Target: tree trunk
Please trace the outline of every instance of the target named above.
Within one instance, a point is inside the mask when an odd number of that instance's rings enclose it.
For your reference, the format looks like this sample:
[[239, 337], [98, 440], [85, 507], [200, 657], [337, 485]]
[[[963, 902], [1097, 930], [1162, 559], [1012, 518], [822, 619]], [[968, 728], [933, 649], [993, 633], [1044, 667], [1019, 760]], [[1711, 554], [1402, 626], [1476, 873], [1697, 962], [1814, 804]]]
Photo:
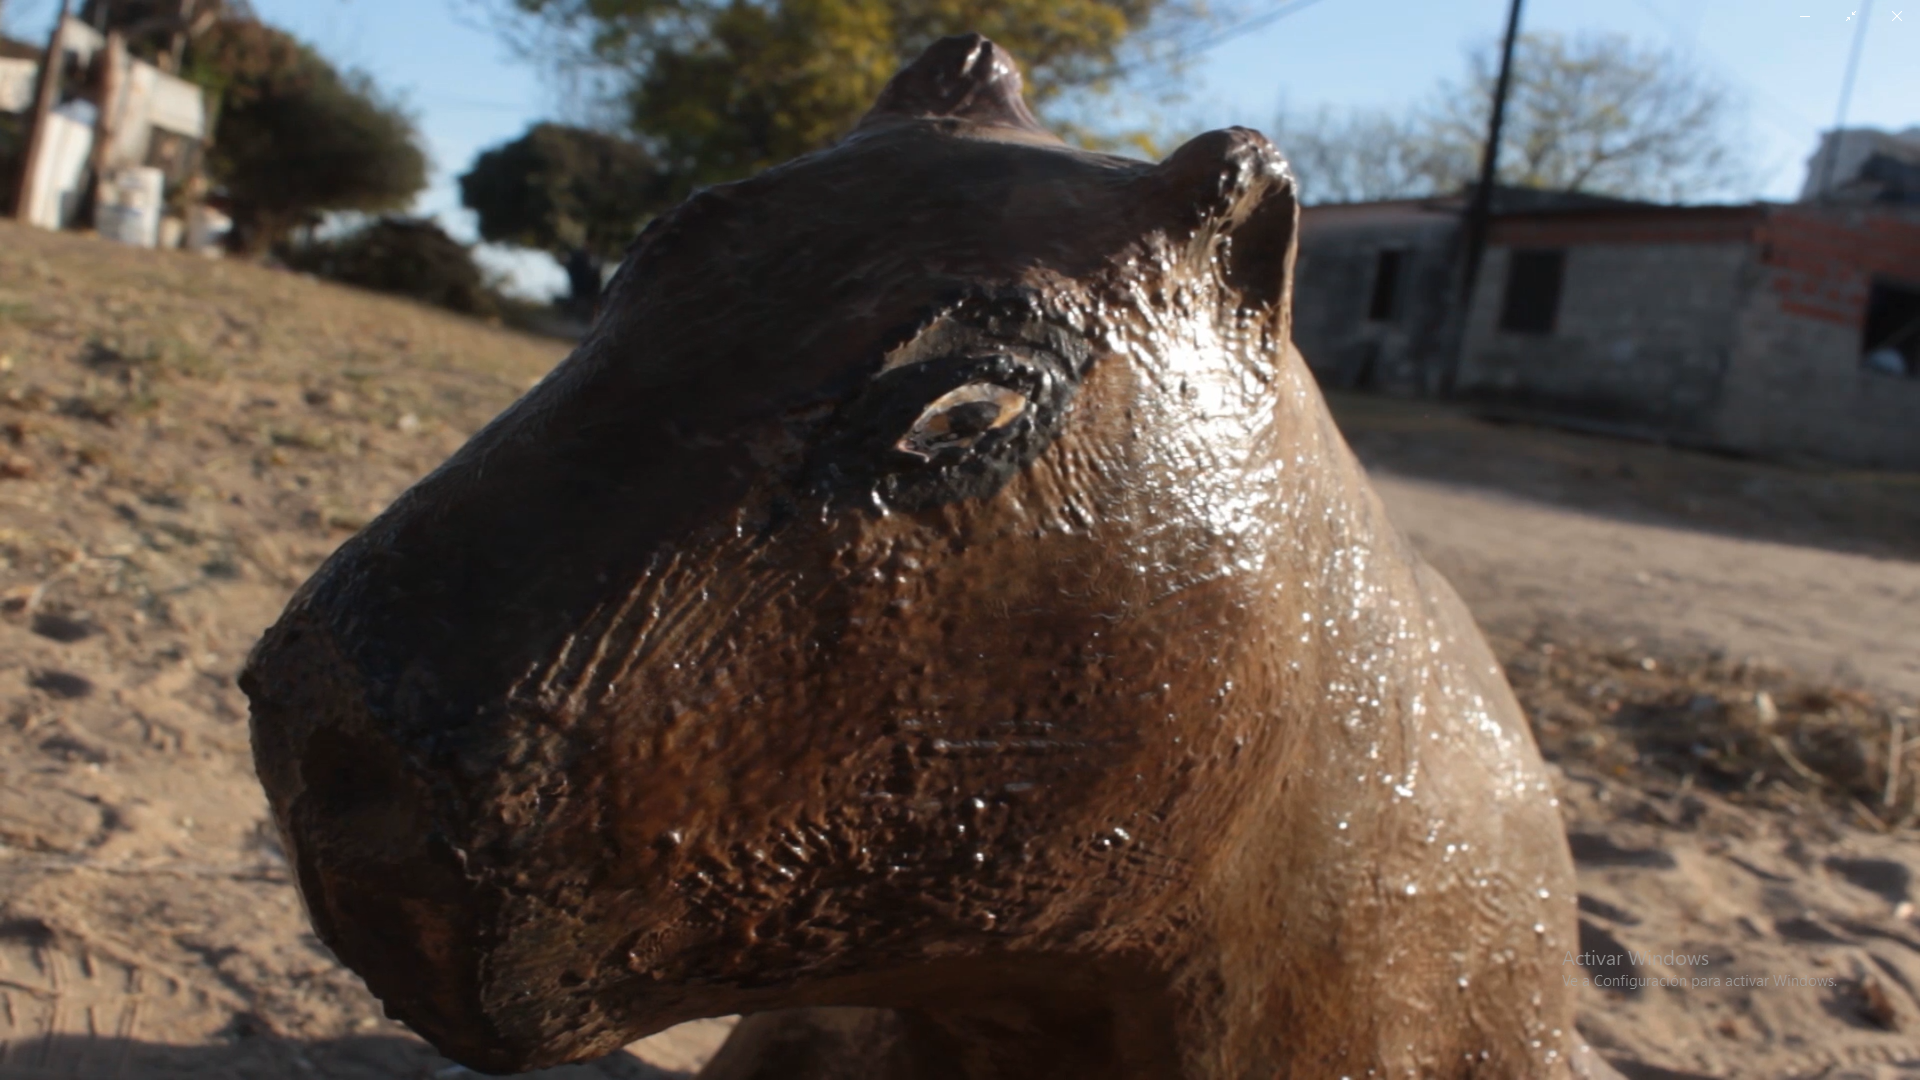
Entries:
[[272, 210], [248, 204], [235, 204], [228, 209], [234, 225], [228, 235], [227, 246], [230, 253], [249, 258], [259, 258], [272, 253], [276, 247], [286, 242], [303, 220], [302, 214]]
[[603, 282], [603, 261], [584, 249], [576, 248], [569, 251], [562, 261], [569, 283], [570, 293], [567, 304], [572, 313], [583, 319], [590, 319], [596, 308]]

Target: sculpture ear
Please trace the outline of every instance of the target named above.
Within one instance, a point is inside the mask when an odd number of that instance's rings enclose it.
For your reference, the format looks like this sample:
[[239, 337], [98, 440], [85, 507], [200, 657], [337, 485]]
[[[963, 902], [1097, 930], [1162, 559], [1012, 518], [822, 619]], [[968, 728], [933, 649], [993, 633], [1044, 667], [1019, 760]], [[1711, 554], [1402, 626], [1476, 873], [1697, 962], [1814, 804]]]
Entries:
[[986, 37], [973, 33], [939, 39], [889, 81], [855, 130], [899, 120], [953, 118], [989, 126], [1019, 129], [1035, 134], [1048, 135], [1024, 103], [1022, 79], [1012, 57]]
[[1261, 311], [1277, 328], [1286, 329], [1297, 238], [1298, 206], [1295, 181], [1281, 153], [1262, 134], [1242, 127], [1208, 132], [1187, 142], [1147, 174], [1155, 198], [1165, 200], [1171, 216], [1218, 262], [1223, 285], [1237, 294], [1239, 307], [1251, 314]]

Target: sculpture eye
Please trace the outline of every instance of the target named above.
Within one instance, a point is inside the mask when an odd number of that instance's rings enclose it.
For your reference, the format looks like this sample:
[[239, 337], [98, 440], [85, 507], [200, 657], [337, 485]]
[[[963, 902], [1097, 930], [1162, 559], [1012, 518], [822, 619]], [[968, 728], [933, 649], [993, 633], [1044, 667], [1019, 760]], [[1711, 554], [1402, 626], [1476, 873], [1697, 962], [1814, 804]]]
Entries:
[[1028, 397], [1018, 391], [994, 383], [976, 382], [959, 387], [939, 397], [924, 409], [911, 428], [895, 445], [896, 450], [927, 460], [943, 450], [968, 450], [985, 434], [1013, 423], [1027, 410]]

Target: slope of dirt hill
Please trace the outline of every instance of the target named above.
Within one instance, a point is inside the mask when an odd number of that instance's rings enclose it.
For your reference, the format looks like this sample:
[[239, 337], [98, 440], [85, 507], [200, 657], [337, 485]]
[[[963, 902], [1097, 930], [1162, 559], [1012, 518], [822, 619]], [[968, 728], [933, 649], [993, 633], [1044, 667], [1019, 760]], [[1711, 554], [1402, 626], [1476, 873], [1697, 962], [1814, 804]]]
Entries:
[[[0, 227], [0, 1077], [454, 1077], [463, 1073], [394, 1023], [309, 933], [250, 770], [245, 702], [233, 679], [255, 637], [326, 553], [559, 360], [566, 346], [278, 272]], [[1640, 446], [1631, 462], [1658, 484], [1626, 484], [1605, 443], [1580, 452], [1559, 436], [1368, 405], [1344, 417], [1364, 458], [1400, 474], [1381, 483], [1395, 517], [1433, 550], [1488, 622], [1549, 752], [1566, 771], [1564, 802], [1580, 859], [1584, 950], [1623, 964], [1567, 965], [1567, 977], [1596, 981], [1627, 971], [1643, 982], [1587, 987], [1581, 1030], [1634, 1077], [1920, 1075], [1920, 928], [1912, 920], [1914, 785], [1906, 752], [1920, 725], [1901, 698], [1898, 662], [1863, 664], [1844, 686], [1790, 610], [1778, 622], [1696, 620], [1669, 641], [1656, 632], [1676, 613], [1715, 608], [1729, 580], [1701, 569], [1738, 558], [1760, 528], [1778, 596], [1809, 598], [1840, 556], [1887, 568], [1891, 618], [1913, 619], [1911, 531], [1857, 521], [1856, 498], [1884, 499], [1883, 516], [1911, 511], [1898, 486], [1844, 479], [1834, 497], [1806, 474], [1751, 465], [1730, 485], [1720, 464]], [[692, 1073], [727, 1030], [716, 1020], [669, 1032], [607, 1060], [551, 1075], [638, 1077]], [[1660, 585], [1661, 608], [1615, 595], [1623, 545]], [[1701, 547], [1673, 574], [1643, 528], [1673, 529]], [[1674, 986], [1668, 959], [1702, 955], [1722, 986]], [[1767, 488], [1806, 493], [1784, 524], [1766, 515]], [[1920, 637], [1906, 622], [1883, 631], [1885, 654]], [[1486, 460], [1428, 468], [1463, 447]], [[1845, 604], [1816, 616], [1847, 633]], [[1607, 569], [1555, 576], [1554, 564]]]
[[[336, 545], [565, 355], [565, 345], [283, 273], [0, 226], [0, 718], [0, 1076], [445, 1076], [450, 1065], [382, 1014], [359, 980], [336, 964], [307, 929], [250, 768], [245, 701], [233, 679], [251, 644], [296, 587]], [[648, 1072], [635, 1058], [568, 1073], [636, 1077]]]

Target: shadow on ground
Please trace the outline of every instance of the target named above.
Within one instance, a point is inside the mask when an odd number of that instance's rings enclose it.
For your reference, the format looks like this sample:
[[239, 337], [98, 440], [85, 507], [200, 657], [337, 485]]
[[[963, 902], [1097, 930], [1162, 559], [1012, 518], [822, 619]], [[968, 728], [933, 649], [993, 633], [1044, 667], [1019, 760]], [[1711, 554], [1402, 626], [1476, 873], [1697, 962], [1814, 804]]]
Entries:
[[1656, 444], [1476, 418], [1464, 410], [1425, 401], [1409, 401], [1335, 392], [1326, 396], [1344, 436], [1369, 470], [1496, 491], [1514, 497], [1638, 522], [1660, 524], [1744, 538], [1905, 560], [1920, 560], [1920, 475], [1752, 461]]
[[[418, 1041], [387, 1035], [316, 1041], [291, 1041], [265, 1037], [242, 1037], [225, 1046], [175, 1046], [115, 1038], [58, 1037], [26, 1045], [0, 1046], [0, 1080], [294, 1080], [447, 1080], [483, 1076], [440, 1057]], [[693, 1074], [659, 1069], [622, 1052], [595, 1063], [561, 1067], [520, 1075], [537, 1080], [692, 1080]], [[1610, 1061], [1629, 1080], [1713, 1080], [1690, 1073], [1676, 1072], [1624, 1059]]]
[[[286, 1040], [269, 1036], [239, 1036], [222, 1046], [176, 1046], [128, 1039], [62, 1036], [0, 1046], [0, 1080], [295, 1080], [449, 1080], [481, 1076], [440, 1056], [418, 1040], [388, 1034], [313, 1041]], [[623, 1052], [598, 1061], [522, 1074], [540, 1080], [687, 1080], [692, 1074], [659, 1069]]]

